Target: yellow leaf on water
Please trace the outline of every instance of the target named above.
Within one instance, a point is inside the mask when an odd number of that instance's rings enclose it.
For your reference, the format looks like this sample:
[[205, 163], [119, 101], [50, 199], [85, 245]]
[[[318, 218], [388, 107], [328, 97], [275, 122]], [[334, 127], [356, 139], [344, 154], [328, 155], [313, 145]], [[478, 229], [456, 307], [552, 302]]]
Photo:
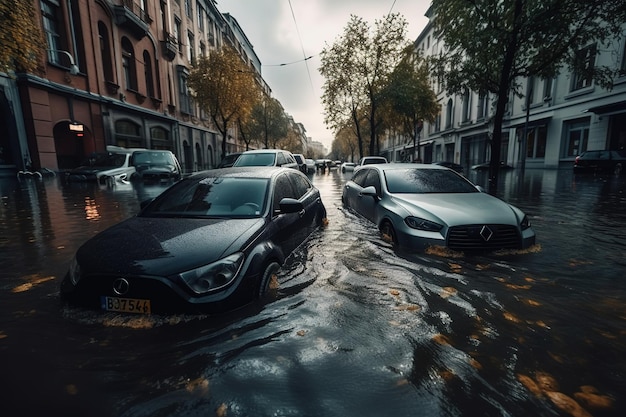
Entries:
[[216, 417], [225, 417], [227, 414], [228, 407], [227, 406], [225, 403], [222, 403], [216, 410]]
[[457, 294], [457, 290], [455, 288], [451, 287], [443, 287], [441, 291], [440, 296], [443, 298], [448, 298]]
[[543, 391], [559, 391], [559, 385], [557, 381], [553, 376], [549, 374], [544, 372], [539, 371], [535, 373], [535, 379], [539, 387]]
[[187, 392], [192, 392], [204, 394], [208, 392], [209, 386], [209, 382], [206, 378], [200, 377], [198, 378], [187, 382], [186, 387]]
[[323, 218], [322, 223], [322, 225], [325, 226], [323, 227], [328, 226], [329, 222], [328, 218]]
[[538, 397], [542, 397], [542, 391], [540, 388], [532, 378], [526, 375], [522, 374], [517, 374], [517, 378], [520, 383], [533, 394]]
[[441, 334], [437, 334], [433, 336], [432, 340], [436, 343], [440, 345], [446, 346], [450, 346], [451, 344], [449, 340], [445, 335]]
[[308, 333], [307, 332], [306, 330], [300, 330], [295, 333], [299, 336], [304, 336]]
[[513, 322], [517, 323], [521, 322], [519, 321], [521, 320], [511, 313], [505, 311], [503, 314], [503, 315], [505, 319]]
[[399, 291], [395, 289], [391, 289], [390, 291], [389, 289], [389, 294], [393, 295], [394, 296], [399, 296], [400, 294], [400, 292]]
[[575, 399], [579, 401], [588, 408], [595, 410], [603, 410], [605, 411], [613, 408], [614, 404], [614, 399], [607, 395], [602, 395], [596, 391], [594, 387], [586, 386], [580, 387], [582, 392], [576, 392], [574, 395]]
[[570, 415], [574, 417], [592, 417], [592, 415], [583, 408], [572, 398], [560, 392], [545, 392], [546, 396], [551, 400], [556, 407]]

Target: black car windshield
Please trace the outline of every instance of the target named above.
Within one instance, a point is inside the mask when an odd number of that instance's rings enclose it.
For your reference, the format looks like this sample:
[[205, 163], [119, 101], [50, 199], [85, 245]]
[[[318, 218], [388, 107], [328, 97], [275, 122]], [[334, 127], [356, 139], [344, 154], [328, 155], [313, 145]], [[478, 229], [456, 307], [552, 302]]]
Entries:
[[127, 159], [125, 154], [108, 153], [106, 154], [98, 154], [94, 155], [87, 160], [84, 164], [92, 167], [105, 168], [109, 168], [122, 167]]
[[234, 165], [238, 167], [243, 166], [274, 166], [276, 153], [252, 153], [248, 154], [244, 153], [237, 159]]
[[190, 217], [213, 218], [241, 218], [260, 217], [265, 211], [269, 180], [264, 178], [232, 177], [210, 177], [200, 180], [185, 180], [175, 185], [160, 196], [141, 213], [140, 217]]
[[414, 168], [409, 169], [396, 169], [384, 171], [386, 180], [387, 188], [390, 193], [466, 193], [479, 192], [477, 188], [454, 172], [449, 170], [424, 169]]

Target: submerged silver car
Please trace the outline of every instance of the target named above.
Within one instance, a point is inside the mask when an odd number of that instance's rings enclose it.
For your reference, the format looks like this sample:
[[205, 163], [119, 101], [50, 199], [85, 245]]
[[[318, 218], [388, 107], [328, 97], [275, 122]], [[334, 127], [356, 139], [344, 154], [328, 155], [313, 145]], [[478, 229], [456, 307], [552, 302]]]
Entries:
[[519, 209], [485, 192], [462, 176], [450, 169], [436, 165], [391, 163], [361, 167], [344, 186], [342, 197], [343, 205], [375, 224], [384, 235], [390, 236], [394, 244], [407, 248], [423, 250], [430, 246], [440, 246], [459, 251], [474, 251], [527, 248], [535, 243], [535, 234], [526, 215]]

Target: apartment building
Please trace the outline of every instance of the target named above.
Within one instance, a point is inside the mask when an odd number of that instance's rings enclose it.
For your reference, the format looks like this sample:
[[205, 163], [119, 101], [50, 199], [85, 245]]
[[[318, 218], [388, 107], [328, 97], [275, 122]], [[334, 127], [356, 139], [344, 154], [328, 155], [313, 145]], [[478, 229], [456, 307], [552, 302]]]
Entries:
[[[553, 79], [521, 79], [524, 97], [510, 96], [503, 125], [501, 156], [503, 162], [513, 167], [546, 168], [571, 167], [576, 156], [585, 150], [606, 149], [624, 149], [626, 145], [626, 40], [612, 43], [610, 48], [600, 48], [596, 44], [584, 45], [580, 48], [588, 58], [589, 65], [620, 66], [622, 76], [615, 80], [613, 88], [609, 91], [578, 74], [569, 72], [565, 69]], [[490, 161], [489, 139], [492, 131], [493, 97], [466, 90], [463, 94], [450, 96], [444, 91], [442, 82], [433, 78], [432, 85], [441, 107], [440, 115], [434, 123], [425, 123], [420, 133], [420, 157], [424, 162], [445, 161], [460, 163], [468, 169], [472, 166]], [[430, 21], [414, 42], [415, 48], [425, 56], [438, 55], [444, 46], [434, 33], [432, 9], [426, 15]], [[408, 142], [403, 138], [389, 136], [385, 142], [385, 156], [394, 161], [406, 160], [417, 154], [412, 141]]]
[[[212, 167], [219, 163], [222, 136], [193, 100], [186, 81], [197, 56], [228, 43], [237, 49], [268, 95], [272, 92], [261, 76], [261, 63], [234, 17], [222, 14], [213, 0], [27, 0], [32, 2], [47, 44], [41, 58], [42, 66], [36, 74], [4, 74], [0, 79], [0, 116], [6, 134], [0, 140], [2, 155], [1, 166], [9, 170], [48, 170], [58, 171], [75, 167], [90, 153], [105, 151], [107, 145], [172, 150], [188, 172]], [[226, 137], [228, 152], [242, 151], [235, 130]]]

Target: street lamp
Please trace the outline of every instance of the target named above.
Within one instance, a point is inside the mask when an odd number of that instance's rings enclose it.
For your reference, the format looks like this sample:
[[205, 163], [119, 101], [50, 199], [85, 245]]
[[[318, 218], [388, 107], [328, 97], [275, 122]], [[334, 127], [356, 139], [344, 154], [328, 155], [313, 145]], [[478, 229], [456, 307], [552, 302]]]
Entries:
[[[77, 75], [80, 71], [79, 67], [76, 64], [72, 55], [68, 51], [62, 50], [51, 49], [47, 49], [48, 52], [52, 52], [61, 53], [67, 56], [69, 60], [70, 63], [69, 72], [71, 75]], [[51, 60], [56, 63], [55, 60]]]

